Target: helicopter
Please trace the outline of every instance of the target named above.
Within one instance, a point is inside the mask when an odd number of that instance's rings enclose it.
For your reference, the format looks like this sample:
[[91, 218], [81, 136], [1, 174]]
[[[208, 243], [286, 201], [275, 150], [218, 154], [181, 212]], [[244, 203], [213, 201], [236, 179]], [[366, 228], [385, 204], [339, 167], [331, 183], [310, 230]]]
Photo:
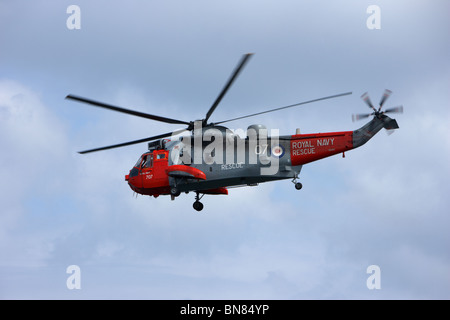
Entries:
[[243, 55], [223, 88], [203, 119], [188, 121], [159, 116], [116, 106], [71, 94], [67, 95], [67, 99], [118, 112], [170, 124], [185, 125], [186, 128], [141, 139], [78, 152], [84, 154], [148, 142], [148, 150], [141, 155], [136, 163], [124, 178], [135, 193], [156, 197], [163, 195], [169, 195], [173, 201], [182, 193], [195, 192], [193, 207], [196, 211], [200, 211], [205, 207], [200, 201], [204, 195], [228, 195], [229, 188], [247, 186], [254, 186], [264, 182], [290, 179], [297, 190], [302, 189], [302, 184], [298, 179], [303, 165], [341, 153], [345, 156], [345, 152], [362, 146], [383, 128], [389, 131], [399, 128], [396, 120], [389, 117], [386, 113], [403, 113], [403, 106], [381, 110], [384, 104], [393, 91], [386, 89], [377, 108], [371, 101], [367, 92], [360, 96], [373, 112], [353, 115], [353, 121], [374, 116], [371, 120], [359, 129], [351, 131], [301, 134], [299, 129], [292, 135], [279, 136], [277, 130], [269, 132], [263, 124], [251, 124], [245, 132], [236, 132], [222, 125], [224, 123], [320, 101], [336, 98], [352, 94], [348, 92], [324, 97], [217, 122], [209, 122], [213, 113], [252, 55], [248, 53]]

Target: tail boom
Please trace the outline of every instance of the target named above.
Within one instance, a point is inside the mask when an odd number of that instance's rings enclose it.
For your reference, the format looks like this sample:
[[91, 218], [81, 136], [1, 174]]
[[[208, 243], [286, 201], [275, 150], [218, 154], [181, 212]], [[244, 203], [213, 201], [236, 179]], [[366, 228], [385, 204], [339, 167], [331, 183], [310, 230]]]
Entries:
[[396, 120], [392, 119], [385, 115], [379, 117], [375, 117], [365, 125], [357, 130], [351, 131], [336, 132], [312, 134], [308, 134], [292, 135], [290, 141], [291, 163], [294, 166], [301, 165], [354, 149], [364, 144], [383, 128], [390, 130], [399, 128]]
[[293, 166], [301, 165], [340, 153], [353, 149], [353, 141], [352, 137], [353, 133], [352, 131], [347, 131], [343, 132], [322, 133], [316, 134], [304, 134], [291, 136], [291, 162]]

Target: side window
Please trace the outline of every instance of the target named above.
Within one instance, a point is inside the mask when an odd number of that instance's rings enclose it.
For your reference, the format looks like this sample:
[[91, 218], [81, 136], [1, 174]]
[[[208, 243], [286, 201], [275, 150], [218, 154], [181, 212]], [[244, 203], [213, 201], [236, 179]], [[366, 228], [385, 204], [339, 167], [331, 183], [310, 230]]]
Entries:
[[162, 154], [157, 154], [157, 158], [158, 160], [161, 159], [165, 159], [166, 154], [164, 153], [160, 153]]

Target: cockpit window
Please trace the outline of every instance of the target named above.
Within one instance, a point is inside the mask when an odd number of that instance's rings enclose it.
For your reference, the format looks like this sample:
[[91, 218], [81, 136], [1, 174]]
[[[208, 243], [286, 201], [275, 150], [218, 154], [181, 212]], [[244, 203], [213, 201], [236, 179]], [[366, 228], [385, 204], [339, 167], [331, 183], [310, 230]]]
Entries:
[[153, 163], [153, 155], [151, 154], [143, 154], [145, 155], [141, 156], [135, 165], [135, 167], [142, 168], [147, 168], [152, 167]]

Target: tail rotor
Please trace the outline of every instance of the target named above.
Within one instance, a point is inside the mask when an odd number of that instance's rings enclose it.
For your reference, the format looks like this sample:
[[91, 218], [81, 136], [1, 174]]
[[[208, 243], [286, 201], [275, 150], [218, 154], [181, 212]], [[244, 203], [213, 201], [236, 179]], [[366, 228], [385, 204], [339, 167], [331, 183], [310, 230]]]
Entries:
[[378, 109], [375, 108], [372, 103], [367, 92], [362, 95], [361, 97], [363, 100], [373, 111], [372, 113], [360, 114], [353, 114], [352, 117], [353, 122], [366, 118], [373, 116], [380, 118], [381, 118], [382, 115], [389, 113], [403, 113], [403, 106], [399, 106], [391, 108], [386, 109], [382, 112], [382, 108], [387, 99], [389, 98], [392, 93], [393, 92], [387, 89], [386, 89], [380, 101]]

